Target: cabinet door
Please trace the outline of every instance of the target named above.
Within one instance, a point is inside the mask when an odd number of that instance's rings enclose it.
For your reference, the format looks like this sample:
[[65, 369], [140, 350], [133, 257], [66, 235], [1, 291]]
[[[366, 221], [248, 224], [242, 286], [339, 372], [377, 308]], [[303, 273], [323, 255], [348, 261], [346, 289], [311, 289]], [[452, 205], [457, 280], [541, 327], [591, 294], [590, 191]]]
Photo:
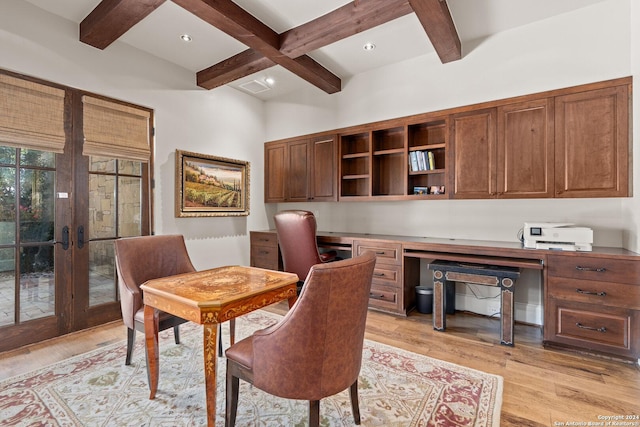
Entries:
[[554, 167], [553, 136], [553, 103], [551, 98], [536, 100], [503, 106], [498, 108], [497, 139], [497, 184], [498, 198], [536, 198], [553, 197], [553, 173]]
[[311, 141], [312, 158], [311, 179], [312, 198], [316, 201], [337, 201], [337, 173], [336, 169], [337, 147], [335, 134], [322, 137], [316, 138]]
[[276, 143], [274, 144], [265, 144], [265, 187], [264, 191], [265, 203], [281, 202], [285, 201], [286, 195], [285, 179], [286, 175], [287, 155], [287, 146], [283, 143]]
[[292, 202], [302, 202], [310, 200], [310, 179], [311, 153], [308, 139], [303, 140], [288, 142], [288, 167], [286, 173], [287, 196], [286, 200]]
[[454, 194], [454, 198], [472, 198], [476, 199], [496, 197], [496, 123], [496, 108], [453, 115], [451, 122], [451, 133], [453, 145]]
[[556, 197], [628, 197], [629, 182], [628, 165], [629, 115], [628, 86], [618, 86], [604, 89], [590, 91], [557, 97], [555, 101], [555, 183]]

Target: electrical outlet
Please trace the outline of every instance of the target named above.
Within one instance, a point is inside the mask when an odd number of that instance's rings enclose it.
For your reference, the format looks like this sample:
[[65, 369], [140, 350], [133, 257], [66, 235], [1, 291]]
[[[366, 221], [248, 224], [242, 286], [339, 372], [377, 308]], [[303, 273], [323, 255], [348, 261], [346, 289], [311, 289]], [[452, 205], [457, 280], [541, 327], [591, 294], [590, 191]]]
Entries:
[[490, 315], [499, 314], [501, 306], [500, 301], [489, 301], [487, 305], [487, 311], [488, 311]]

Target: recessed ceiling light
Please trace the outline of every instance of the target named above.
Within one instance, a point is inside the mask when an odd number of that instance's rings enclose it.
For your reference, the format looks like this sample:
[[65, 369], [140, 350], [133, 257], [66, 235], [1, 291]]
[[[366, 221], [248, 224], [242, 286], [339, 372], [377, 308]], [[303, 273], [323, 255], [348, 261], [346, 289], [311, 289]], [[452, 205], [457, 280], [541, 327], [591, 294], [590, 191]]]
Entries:
[[367, 51], [371, 51], [375, 49], [376, 47], [374, 43], [368, 42], [363, 47], [364, 50]]
[[188, 34], [182, 34], [180, 37], [181, 40], [185, 42], [190, 42], [192, 41], [192, 37]]
[[271, 86], [275, 83], [275, 79], [271, 77], [268, 77], [264, 79], [264, 80], [267, 85]]

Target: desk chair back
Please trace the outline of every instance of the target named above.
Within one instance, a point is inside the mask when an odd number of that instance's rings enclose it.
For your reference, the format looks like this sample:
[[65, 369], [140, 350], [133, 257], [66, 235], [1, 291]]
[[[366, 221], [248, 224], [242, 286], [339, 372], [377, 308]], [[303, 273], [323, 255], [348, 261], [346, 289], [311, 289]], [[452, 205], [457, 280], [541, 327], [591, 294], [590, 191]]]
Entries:
[[311, 266], [333, 260], [337, 254], [334, 251], [327, 254], [320, 254], [317, 245], [316, 234], [317, 226], [315, 217], [311, 211], [297, 210], [287, 210], [278, 212], [274, 215], [274, 219], [280, 251], [282, 256], [284, 271], [296, 273], [301, 281], [304, 281], [307, 276]]

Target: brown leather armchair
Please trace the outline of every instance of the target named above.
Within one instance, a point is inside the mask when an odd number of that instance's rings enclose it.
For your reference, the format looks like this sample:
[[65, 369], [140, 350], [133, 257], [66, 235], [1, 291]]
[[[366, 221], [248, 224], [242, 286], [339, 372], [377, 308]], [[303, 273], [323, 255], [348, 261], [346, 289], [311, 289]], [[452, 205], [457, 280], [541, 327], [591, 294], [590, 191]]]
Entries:
[[[114, 241], [116, 260], [116, 266], [123, 321], [128, 330], [126, 359], [124, 364], [129, 365], [132, 357], [136, 331], [144, 332], [144, 311], [143, 298], [140, 286], [148, 280], [196, 271], [190, 260], [182, 235], [156, 235], [125, 238]], [[179, 344], [179, 326], [187, 320], [164, 312], [159, 312], [159, 331], [170, 328], [174, 329], [175, 343]], [[235, 323], [233, 319], [230, 323], [231, 333], [231, 342], [234, 342]]]
[[226, 394], [225, 427], [235, 426], [240, 378], [266, 392], [284, 398], [309, 401], [309, 426], [319, 426], [319, 400], [349, 388], [355, 424], [360, 424], [357, 384], [360, 370], [370, 288], [376, 259], [375, 254], [369, 251], [358, 257], [312, 266], [301, 294], [296, 303], [280, 322], [268, 328], [258, 331], [227, 349]]
[[282, 256], [284, 271], [289, 272], [296, 273], [300, 280], [299, 285], [302, 285], [312, 265], [314, 265], [335, 260], [337, 255], [336, 251], [331, 251], [321, 254], [318, 249], [316, 237], [317, 225], [315, 217], [312, 212], [301, 210], [287, 210], [278, 212], [274, 215], [274, 219], [280, 251]]

